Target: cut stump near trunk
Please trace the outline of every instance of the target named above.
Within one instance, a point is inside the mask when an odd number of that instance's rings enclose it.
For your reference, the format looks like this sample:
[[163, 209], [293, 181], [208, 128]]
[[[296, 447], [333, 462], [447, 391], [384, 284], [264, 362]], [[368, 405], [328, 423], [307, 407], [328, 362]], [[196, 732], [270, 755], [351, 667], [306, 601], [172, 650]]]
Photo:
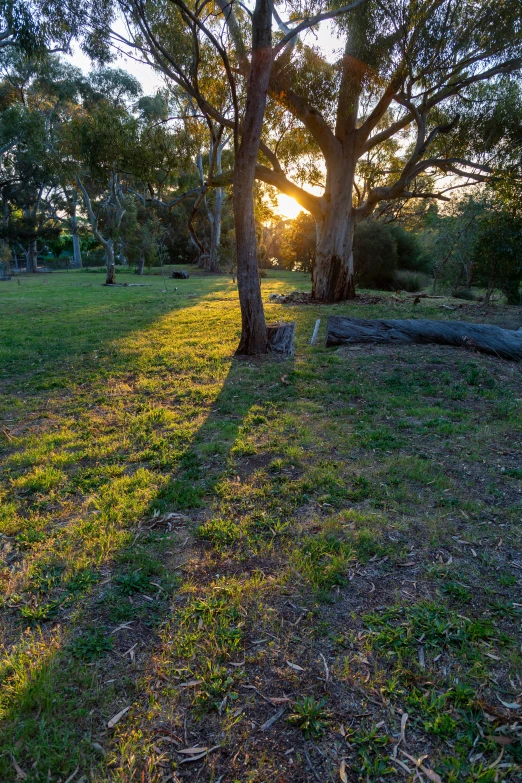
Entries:
[[416, 320], [373, 320], [334, 316], [329, 316], [327, 324], [326, 346], [366, 343], [389, 345], [406, 344], [434, 344], [461, 347], [493, 355], [504, 359], [516, 361], [522, 360], [522, 330], [510, 330], [491, 325], [452, 321]]
[[267, 324], [267, 338], [269, 351], [274, 354], [283, 358], [289, 358], [294, 356], [294, 350], [295, 322], [277, 322], [279, 323]]

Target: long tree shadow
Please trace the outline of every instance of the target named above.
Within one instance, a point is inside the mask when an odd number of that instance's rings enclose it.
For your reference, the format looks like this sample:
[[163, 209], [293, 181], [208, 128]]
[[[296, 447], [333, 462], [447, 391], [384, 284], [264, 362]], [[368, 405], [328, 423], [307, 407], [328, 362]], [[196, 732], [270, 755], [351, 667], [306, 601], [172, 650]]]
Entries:
[[[19, 492], [41, 493], [43, 500], [36, 502], [41, 521], [11, 537], [7, 552], [10, 579], [13, 561], [24, 565], [31, 591], [9, 602], [0, 679], [4, 692], [1, 708], [0, 777], [8, 782], [23, 774], [29, 783], [69, 777], [78, 766], [82, 775], [96, 768], [111, 736], [108, 720], [139, 698], [136, 675], [147, 670], [157, 631], [169, 617], [181, 580], [174, 570], [169, 548], [180, 543], [180, 534], [154, 524], [159, 514], [177, 512], [197, 517], [212, 507], [221, 479], [235, 469], [236, 458], [248, 452], [246, 421], [252, 409], [259, 418], [267, 405], [275, 405], [293, 393], [290, 380], [293, 363], [232, 361], [217, 396], [203, 380], [201, 395], [197, 394], [198, 372], [204, 364], [212, 375], [213, 356], [188, 367], [173, 395], [178, 401], [178, 415], [182, 419], [184, 395], [198, 398], [195, 410], [187, 410], [187, 422], [156, 439], [153, 424], [164, 424], [161, 413], [140, 403], [130, 414], [132, 443], [109, 448], [98, 460], [74, 446], [72, 460], [64, 460], [70, 443], [64, 436], [55, 436], [54, 448], [61, 449], [58, 460], [77, 491], [76, 500], [66, 502], [70, 537], [61, 540], [49, 523], [53, 497], [60, 499], [60, 483], [49, 490], [50, 473], [29, 472], [32, 486], [25, 475], [14, 479]], [[128, 334], [152, 323], [161, 311], [141, 314], [130, 329], [111, 332], [125, 347], [107, 350], [107, 360], [118, 381], [132, 348], [124, 344]], [[58, 401], [60, 384], [70, 373], [61, 356], [51, 359], [35, 386], [36, 393], [49, 390], [49, 396]], [[95, 377], [94, 389], [110, 383], [109, 365], [89, 369], [70, 397], [86, 402]], [[147, 464], [154, 465], [161, 478], [156, 487], [148, 487]], [[144, 386], [139, 392], [154, 398], [158, 390]], [[19, 464], [31, 465], [30, 448]], [[67, 557], [75, 557], [75, 569], [68, 568]], [[80, 514], [73, 506], [77, 503], [84, 506]], [[103, 333], [97, 345], [105, 345]], [[67, 414], [74, 415], [71, 402]], [[94, 406], [104, 403], [95, 397]]]

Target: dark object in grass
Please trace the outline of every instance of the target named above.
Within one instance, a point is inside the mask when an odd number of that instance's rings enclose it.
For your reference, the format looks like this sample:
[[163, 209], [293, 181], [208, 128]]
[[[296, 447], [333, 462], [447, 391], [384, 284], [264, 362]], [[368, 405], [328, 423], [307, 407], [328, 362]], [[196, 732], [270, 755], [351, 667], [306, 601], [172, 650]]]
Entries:
[[294, 348], [295, 322], [279, 322], [271, 324], [267, 324], [267, 336], [269, 351], [272, 353], [282, 357], [290, 357], [294, 356]]
[[470, 301], [475, 301], [476, 297], [475, 293], [469, 288], [465, 287], [460, 287], [455, 289], [452, 294], [453, 298], [455, 298]]
[[187, 271], [183, 270], [175, 270], [171, 273], [170, 277], [174, 279], [188, 279], [190, 275]]
[[522, 330], [509, 330], [486, 324], [475, 324], [457, 321], [411, 320], [373, 320], [334, 316], [328, 316], [326, 346], [366, 343], [392, 345], [413, 343], [418, 344], [436, 344], [463, 347], [509, 360], [520, 361], [522, 357]]

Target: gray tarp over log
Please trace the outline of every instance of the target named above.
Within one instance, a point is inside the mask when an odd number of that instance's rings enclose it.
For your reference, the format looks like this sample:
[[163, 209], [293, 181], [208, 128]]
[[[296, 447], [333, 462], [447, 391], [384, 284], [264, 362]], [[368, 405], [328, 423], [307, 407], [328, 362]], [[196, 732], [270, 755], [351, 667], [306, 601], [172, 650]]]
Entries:
[[389, 345], [413, 343], [420, 344], [433, 344], [457, 346], [494, 355], [505, 359], [518, 361], [522, 360], [522, 329], [516, 331], [485, 324], [477, 324], [458, 321], [412, 320], [374, 320], [334, 316], [329, 316], [327, 324], [326, 346], [342, 345], [360, 343], [369, 343]]

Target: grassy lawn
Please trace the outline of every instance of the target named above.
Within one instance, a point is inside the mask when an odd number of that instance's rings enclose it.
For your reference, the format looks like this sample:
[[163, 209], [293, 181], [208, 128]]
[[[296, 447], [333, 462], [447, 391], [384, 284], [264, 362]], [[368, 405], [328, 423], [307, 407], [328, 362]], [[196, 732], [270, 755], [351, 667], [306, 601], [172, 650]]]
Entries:
[[[104, 288], [101, 273], [67, 272], [0, 282], [0, 781], [36, 783], [161, 783], [186, 781], [269, 783], [412, 781], [455, 783], [520, 781], [522, 770], [522, 591], [522, 437], [521, 366], [451, 348], [428, 347], [325, 349], [322, 344], [327, 313], [362, 316], [455, 318], [522, 326], [521, 309], [447, 301], [377, 296], [364, 302], [328, 307], [266, 305], [268, 319], [297, 320], [297, 349], [294, 361], [234, 360], [239, 331], [237, 292], [229, 277], [170, 280], [119, 273], [119, 279], [145, 287]], [[272, 273], [263, 283], [263, 294], [310, 288], [304, 274]], [[319, 345], [308, 345], [316, 317], [322, 317]]]

